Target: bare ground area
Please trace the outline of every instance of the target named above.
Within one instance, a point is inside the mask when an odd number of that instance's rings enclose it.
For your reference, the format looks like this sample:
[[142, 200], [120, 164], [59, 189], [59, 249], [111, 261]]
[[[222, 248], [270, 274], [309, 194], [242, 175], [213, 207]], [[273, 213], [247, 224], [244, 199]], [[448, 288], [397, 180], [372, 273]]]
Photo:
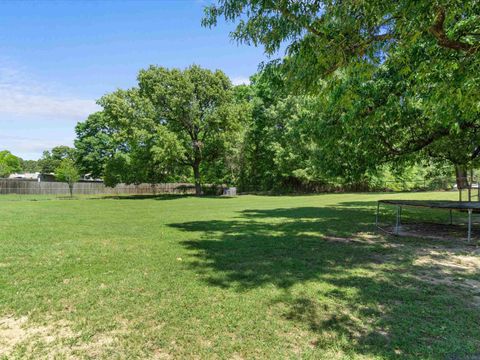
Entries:
[[[480, 306], [480, 280], [478, 276], [480, 272], [480, 245], [480, 235], [478, 227], [474, 229], [471, 241], [467, 242], [466, 231], [466, 225], [429, 223], [409, 223], [402, 224], [399, 233], [400, 237], [418, 238], [421, 246], [415, 247], [412, 265], [418, 269], [417, 278], [432, 284], [444, 285], [461, 290], [473, 295], [474, 305]], [[393, 234], [395, 227], [389, 227], [384, 229]], [[422, 242], [422, 239], [428, 239], [428, 242]], [[431, 242], [438, 239], [438, 243]]]
[[73, 331], [69, 323], [65, 321], [51, 321], [44, 325], [35, 324], [29, 321], [28, 317], [24, 316], [16, 318], [12, 316], [7, 316], [0, 319], [0, 358], [10, 358], [10, 356], [17, 358], [46, 358], [51, 359], [64, 358], [71, 359], [88, 357], [93, 358], [103, 355], [114, 346], [116, 334], [104, 334], [96, 336], [86, 341], [82, 340], [80, 334]]

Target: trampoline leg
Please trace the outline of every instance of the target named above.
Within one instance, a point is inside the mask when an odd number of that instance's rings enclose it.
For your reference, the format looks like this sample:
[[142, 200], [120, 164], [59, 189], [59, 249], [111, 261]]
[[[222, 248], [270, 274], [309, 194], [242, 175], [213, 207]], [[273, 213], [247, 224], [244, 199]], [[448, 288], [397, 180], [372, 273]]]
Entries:
[[378, 226], [379, 214], [379, 208], [380, 204], [381, 203], [377, 202], [377, 208], [376, 215], [376, 219], [375, 223], [377, 227]]
[[472, 209], [468, 209], [468, 243], [472, 242], [471, 241], [471, 234], [472, 218]]
[[453, 223], [452, 211], [451, 208], [449, 212], [450, 218], [450, 225], [454, 224]]
[[399, 233], [400, 224], [401, 218], [401, 207], [399, 206], [397, 206], [396, 222], [395, 233], [397, 236]]

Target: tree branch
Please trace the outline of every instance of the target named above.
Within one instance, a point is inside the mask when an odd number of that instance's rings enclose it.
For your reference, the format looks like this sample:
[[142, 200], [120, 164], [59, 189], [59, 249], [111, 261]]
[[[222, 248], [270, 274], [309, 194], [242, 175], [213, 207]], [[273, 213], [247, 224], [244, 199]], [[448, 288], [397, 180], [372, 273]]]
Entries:
[[279, 5], [278, 9], [282, 15], [291, 21], [297, 24], [298, 25], [302, 26], [309, 32], [319, 37], [322, 37], [323, 35], [322, 33], [309, 24], [299, 24], [299, 18], [293, 14], [284, 7]]
[[478, 51], [480, 48], [477, 44], [477, 46], [463, 42], [459, 40], [454, 40], [448, 37], [445, 31], [444, 26], [445, 21], [446, 17], [445, 9], [443, 7], [439, 7], [436, 14], [435, 20], [433, 24], [429, 30], [431, 34], [435, 37], [439, 45], [445, 48], [452, 49], [458, 51], [466, 52], [472, 54]]

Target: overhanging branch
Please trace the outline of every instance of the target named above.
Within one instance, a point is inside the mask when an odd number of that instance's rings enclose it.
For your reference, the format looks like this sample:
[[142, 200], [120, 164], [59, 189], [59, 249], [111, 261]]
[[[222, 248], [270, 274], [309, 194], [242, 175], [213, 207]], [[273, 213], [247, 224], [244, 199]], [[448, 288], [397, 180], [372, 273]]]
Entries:
[[474, 45], [464, 42], [460, 40], [455, 40], [448, 37], [445, 31], [444, 26], [445, 21], [446, 17], [445, 9], [441, 6], [437, 11], [434, 23], [430, 28], [430, 32], [436, 39], [439, 45], [445, 48], [452, 49], [458, 51], [466, 52], [471, 54], [477, 52], [480, 47], [479, 45]]

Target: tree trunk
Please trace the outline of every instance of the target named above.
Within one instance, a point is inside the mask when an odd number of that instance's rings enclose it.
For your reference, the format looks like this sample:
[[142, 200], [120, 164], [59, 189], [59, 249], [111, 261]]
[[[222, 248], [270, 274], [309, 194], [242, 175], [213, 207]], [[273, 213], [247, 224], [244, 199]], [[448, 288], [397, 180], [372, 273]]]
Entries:
[[202, 195], [201, 181], [200, 174], [200, 168], [199, 170], [200, 164], [200, 160], [199, 162], [198, 160], [194, 162], [192, 166], [193, 167], [195, 186], [195, 192], [196, 196], [198, 196]]
[[72, 183], [68, 183], [70, 195], [70, 197], [73, 197], [73, 188], [74, 184]]
[[455, 171], [457, 188], [460, 190], [461, 189], [466, 189], [469, 187], [468, 178], [468, 174], [467, 169], [465, 165], [455, 165]]

